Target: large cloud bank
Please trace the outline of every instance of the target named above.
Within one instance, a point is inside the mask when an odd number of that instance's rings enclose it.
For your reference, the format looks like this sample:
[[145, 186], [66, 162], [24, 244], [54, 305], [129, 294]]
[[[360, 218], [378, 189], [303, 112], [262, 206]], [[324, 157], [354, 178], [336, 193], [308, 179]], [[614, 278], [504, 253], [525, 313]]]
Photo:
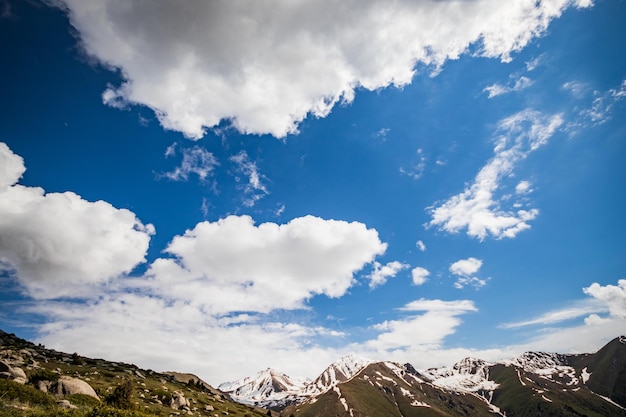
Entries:
[[109, 87], [103, 94], [103, 102], [116, 108], [139, 103], [153, 109], [164, 128], [179, 131], [190, 138], [201, 138], [207, 129], [227, 118], [241, 132], [282, 136], [297, 132], [298, 125], [308, 114], [324, 118], [338, 102], [351, 102], [357, 87], [373, 90], [391, 85], [402, 86], [411, 82], [417, 63], [439, 68], [447, 59], [456, 59], [471, 48], [476, 55], [506, 60], [546, 30], [551, 20], [570, 7], [588, 7], [592, 0], [429, 1], [321, 0], [257, 2], [252, 0], [220, 1], [189, 0], [182, 3], [162, 0], [52, 0], [69, 11], [71, 22], [78, 31], [85, 51], [106, 65], [120, 70], [123, 80], [121, 85]]

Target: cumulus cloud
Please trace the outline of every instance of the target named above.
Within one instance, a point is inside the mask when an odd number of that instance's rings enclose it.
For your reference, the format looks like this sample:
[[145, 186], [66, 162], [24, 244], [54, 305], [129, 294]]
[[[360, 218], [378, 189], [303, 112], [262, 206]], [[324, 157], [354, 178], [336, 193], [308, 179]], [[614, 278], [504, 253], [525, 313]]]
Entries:
[[186, 2], [184, 7], [167, 1], [131, 2], [120, 0], [53, 0], [67, 11], [72, 25], [76, 28], [85, 51], [108, 67], [119, 69], [123, 79], [121, 85], [109, 87], [102, 95], [103, 102], [114, 107], [142, 104], [152, 108], [164, 128], [179, 131], [193, 140], [202, 137], [206, 129], [228, 119], [241, 132], [260, 134], [268, 133], [278, 137], [297, 132], [299, 122], [309, 115], [324, 118], [338, 102], [351, 102], [358, 87], [373, 91], [390, 85], [402, 86], [411, 82], [417, 63], [439, 69], [447, 59], [456, 59], [472, 46], [473, 54], [508, 61], [534, 38], [543, 34], [551, 21], [568, 8], [591, 6], [589, 0], [518, 0], [503, 2], [484, 0], [461, 2], [397, 1], [392, 3], [374, 0], [362, 1], [310, 0], [294, 3], [275, 0], [261, 3], [248, 0], [213, 2], [195, 0]]
[[[230, 157], [230, 161], [235, 165], [235, 178], [239, 185], [238, 187], [244, 191], [244, 206], [251, 207], [259, 200], [269, 193], [267, 189], [261, 180], [262, 176], [259, 172], [256, 163], [250, 160], [246, 151], [242, 151], [237, 154]], [[240, 175], [247, 177], [247, 181], [242, 182], [239, 176]]]
[[531, 183], [528, 181], [521, 181], [516, 185], [515, 190], [516, 194], [526, 194], [532, 192]]
[[386, 244], [380, 241], [376, 230], [367, 228], [363, 223], [329, 220], [308, 216], [294, 219], [286, 224], [264, 223], [257, 226], [249, 216], [230, 216], [215, 222], [201, 222], [183, 235], [174, 238], [165, 251], [174, 257], [154, 260], [147, 274], [152, 279], [148, 284], [136, 283], [147, 287], [156, 294], [183, 301], [201, 304], [209, 313], [224, 314], [235, 311], [269, 312], [274, 309], [291, 309], [304, 307], [304, 301], [317, 294], [333, 297], [341, 297], [354, 282], [354, 274], [386, 250]]
[[[166, 177], [174, 181], [188, 181], [190, 174], [194, 174], [201, 180], [206, 180], [206, 178], [212, 175], [215, 168], [219, 163], [215, 156], [204, 148], [199, 146], [182, 149], [182, 159], [181, 164], [172, 171], [162, 174]], [[173, 145], [167, 148], [165, 155], [167, 157], [176, 155], [176, 147]]]
[[483, 240], [490, 235], [497, 239], [516, 237], [518, 233], [529, 228], [528, 221], [533, 220], [540, 213], [536, 208], [526, 209], [519, 209], [520, 201], [512, 201], [510, 209], [503, 208], [506, 199], [497, 195], [502, 180], [513, 174], [516, 166], [530, 154], [546, 143], [563, 123], [563, 118], [560, 114], [548, 115], [532, 110], [524, 110], [500, 121], [498, 125], [493, 157], [479, 172], [471, 185], [461, 193], [452, 197], [438, 206], [430, 208], [431, 219], [427, 226], [437, 226], [442, 230], [454, 233], [466, 228], [468, 236]]
[[411, 271], [412, 275], [412, 280], [414, 285], [421, 285], [425, 283], [430, 273], [428, 270], [422, 267], [416, 267]]
[[460, 260], [455, 262], [449, 267], [449, 271], [453, 274], [457, 276], [457, 280], [454, 284], [455, 288], [461, 289], [469, 285], [473, 286], [477, 289], [485, 285], [486, 285], [486, 280], [473, 276], [478, 272], [482, 265], [482, 260], [471, 257], [469, 258]]
[[529, 87], [533, 84], [533, 81], [527, 77], [521, 76], [511, 85], [506, 85], [494, 84], [485, 88], [483, 91], [488, 92], [488, 98], [492, 98], [500, 95], [507, 94], [507, 93], [520, 91]]
[[116, 208], [104, 201], [88, 202], [73, 192], [57, 193], [45, 193], [42, 188], [20, 186], [16, 182], [25, 170], [22, 158], [14, 154], [5, 143], [0, 143], [0, 253], [0, 265], [14, 274], [30, 295], [36, 298], [79, 297], [88, 294], [90, 286], [105, 283], [118, 276], [129, 272], [136, 266], [144, 261], [150, 239], [155, 230], [151, 224], [145, 225], [129, 210]]
[[609, 285], [603, 286], [597, 283], [594, 283], [590, 286], [583, 289], [584, 293], [605, 304], [608, 308], [610, 315], [621, 318], [626, 318], [626, 279], [620, 279], [617, 286], [613, 285]]
[[369, 284], [370, 288], [374, 288], [382, 285], [386, 283], [387, 279], [394, 277], [402, 270], [409, 268], [409, 264], [404, 264], [398, 261], [393, 261], [386, 264], [387, 265], [383, 265], [378, 262], [373, 262], [373, 272], [367, 277], [371, 280]]
[[6, 143], [0, 142], [0, 191], [3, 191], [17, 183], [25, 171], [26, 170], [23, 159], [20, 156], [13, 153]]

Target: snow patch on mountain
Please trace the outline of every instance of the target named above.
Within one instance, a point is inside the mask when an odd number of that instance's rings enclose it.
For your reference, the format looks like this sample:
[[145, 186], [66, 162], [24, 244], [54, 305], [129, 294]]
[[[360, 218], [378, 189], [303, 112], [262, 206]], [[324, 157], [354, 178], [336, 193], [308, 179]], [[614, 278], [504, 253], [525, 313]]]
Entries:
[[566, 356], [560, 354], [541, 352], [527, 352], [512, 360], [502, 362], [506, 365], [520, 367], [525, 371], [549, 380], [563, 383], [570, 386], [579, 384], [579, 380], [576, 374], [576, 370], [567, 364]]
[[583, 383], [586, 384], [589, 379], [591, 375], [590, 371], [589, 373], [586, 366], [585, 368], [582, 369], [581, 378]]
[[445, 367], [441, 368], [433, 368], [423, 371], [422, 374], [428, 378], [430, 383], [439, 387], [455, 391], [472, 393], [480, 391], [494, 391], [499, 386], [496, 382], [489, 380], [489, 372], [488, 368], [491, 364], [481, 359], [471, 358], [466, 358], [456, 363], [452, 368]]

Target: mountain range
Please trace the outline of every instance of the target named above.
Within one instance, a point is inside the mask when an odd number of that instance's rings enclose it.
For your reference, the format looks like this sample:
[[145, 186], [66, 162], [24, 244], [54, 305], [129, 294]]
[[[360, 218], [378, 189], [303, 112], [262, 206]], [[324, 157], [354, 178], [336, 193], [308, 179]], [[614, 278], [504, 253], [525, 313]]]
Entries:
[[567, 354], [528, 352], [514, 359], [492, 363], [476, 358], [465, 358], [452, 366], [419, 370], [410, 365], [386, 361], [375, 362], [353, 356], [346, 356], [332, 364], [313, 380], [295, 379], [273, 369], [267, 369], [252, 377], [212, 387], [195, 375], [175, 372], [157, 372], [132, 365], [55, 351], [0, 331], [0, 416], [39, 417], [134, 417], [190, 415], [212, 417], [230, 416], [331, 417], [503, 416], [511, 417], [562, 416], [571, 417], [626, 417], [626, 336], [618, 337], [596, 352], [588, 354]]
[[256, 376], [218, 385], [218, 389], [228, 394], [236, 401], [280, 411], [283, 416], [309, 417], [318, 416], [396, 416], [400, 417], [417, 416], [586, 416], [593, 417], [626, 416], [626, 337], [622, 336], [613, 340], [594, 354], [562, 354], [539, 352], [527, 352], [514, 359], [492, 363], [477, 358], [466, 358], [450, 367], [417, 370], [408, 363], [378, 362], [347, 356], [332, 364], [317, 378], [311, 381], [293, 379], [283, 373], [270, 369], [260, 372]]

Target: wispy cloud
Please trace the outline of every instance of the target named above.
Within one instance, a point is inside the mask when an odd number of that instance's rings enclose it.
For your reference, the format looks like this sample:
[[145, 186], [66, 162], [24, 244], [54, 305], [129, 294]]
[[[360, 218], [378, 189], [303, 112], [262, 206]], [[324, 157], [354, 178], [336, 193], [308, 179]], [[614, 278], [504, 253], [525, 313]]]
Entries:
[[426, 250], [426, 246], [422, 240], [418, 240], [416, 243], [416, 247], [422, 252], [424, 252]]
[[[244, 205], [248, 207], [254, 206], [258, 200], [269, 194], [268, 190], [262, 182], [262, 176], [259, 172], [256, 163], [250, 160], [247, 152], [242, 151], [237, 154], [230, 157], [230, 161], [235, 165], [235, 180], [239, 183], [238, 188], [244, 191]], [[247, 181], [242, 182], [239, 176], [240, 175], [247, 177]]]
[[409, 168], [405, 168], [401, 167], [399, 170], [401, 173], [407, 175], [415, 180], [417, 180], [421, 178], [424, 172], [426, 165], [426, 157], [423, 150], [421, 148], [416, 151], [417, 155], [418, 161]]
[[[187, 181], [192, 173], [203, 181], [213, 175], [213, 171], [219, 164], [218, 160], [213, 154], [202, 147], [196, 145], [189, 148], [185, 148], [180, 151], [182, 154], [182, 160], [179, 166], [172, 170], [161, 175], [173, 181]], [[166, 157], [176, 156], [177, 150], [175, 144], [167, 148], [165, 154]]]
[[520, 201], [506, 201], [511, 204], [509, 209], [502, 208], [506, 200], [496, 194], [504, 178], [513, 174], [515, 167], [530, 154], [546, 143], [563, 123], [563, 118], [561, 114], [548, 115], [532, 110], [525, 110], [499, 121], [493, 158], [479, 171], [472, 184], [461, 193], [436, 206], [429, 208], [432, 218], [426, 226], [437, 226], [442, 230], [454, 233], [466, 228], [468, 235], [483, 240], [490, 235], [497, 239], [514, 237], [520, 232], [529, 228], [528, 221], [533, 220], [540, 212], [536, 209], [516, 209]]
[[595, 97], [590, 108], [584, 109], [580, 112], [580, 116], [585, 120], [588, 120], [592, 126], [598, 126], [610, 120], [613, 106], [618, 102], [626, 98], [626, 80], [624, 80], [618, 88], [612, 89], [605, 92], [594, 92]]
[[527, 77], [521, 76], [511, 85], [510, 83], [507, 85], [494, 84], [485, 88], [484, 91], [489, 93], [488, 98], [492, 98], [498, 96], [509, 93], [523, 90], [529, 87], [533, 84], [533, 81]]

